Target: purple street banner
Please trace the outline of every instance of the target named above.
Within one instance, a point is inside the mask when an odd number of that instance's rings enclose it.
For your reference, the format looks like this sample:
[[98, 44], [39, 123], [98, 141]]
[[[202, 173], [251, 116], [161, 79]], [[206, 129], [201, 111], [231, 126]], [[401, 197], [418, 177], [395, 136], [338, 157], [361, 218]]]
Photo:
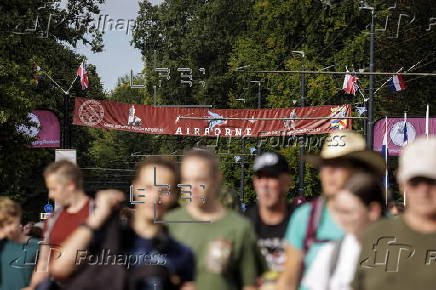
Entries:
[[36, 139], [32, 143], [30, 147], [35, 148], [60, 148], [60, 125], [59, 121], [57, 117], [53, 112], [45, 110], [35, 110], [28, 114], [30, 121], [36, 125], [30, 126], [21, 125], [17, 127], [18, 131]]
[[[388, 135], [387, 133], [388, 150], [389, 156], [398, 156], [406, 144], [412, 142], [417, 137], [425, 134], [426, 118], [407, 118], [405, 127], [404, 118], [388, 118], [387, 123]], [[373, 145], [374, 151], [381, 151], [385, 130], [385, 119], [379, 119], [374, 126], [374, 134]], [[429, 118], [429, 135], [436, 135], [436, 118]], [[405, 143], [405, 136], [407, 140]]]

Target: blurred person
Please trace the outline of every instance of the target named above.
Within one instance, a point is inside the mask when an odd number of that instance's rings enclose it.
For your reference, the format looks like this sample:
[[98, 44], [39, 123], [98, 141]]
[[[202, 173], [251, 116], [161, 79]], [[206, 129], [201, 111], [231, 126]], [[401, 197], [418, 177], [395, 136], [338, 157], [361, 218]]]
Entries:
[[[307, 160], [320, 168], [320, 176], [322, 195], [318, 198], [297, 208], [291, 217], [285, 237], [286, 243], [285, 250], [288, 257], [284, 271], [279, 278], [278, 285], [279, 290], [307, 289], [301, 285], [301, 279], [312, 264], [319, 250], [328, 241], [338, 241], [343, 238], [344, 232], [331, 217], [332, 200], [335, 195], [353, 175], [359, 172], [367, 172], [374, 175], [381, 180], [385, 169], [385, 162], [379, 153], [367, 149], [365, 141], [361, 135], [351, 131], [338, 131], [331, 134], [324, 144], [320, 156], [306, 156]], [[342, 142], [333, 142], [339, 138]]]
[[0, 197], [0, 259], [1, 263], [0, 278], [0, 290], [18, 290], [29, 285], [37, 256], [39, 245], [39, 240], [25, 235], [23, 231], [20, 223], [22, 215], [22, 210], [20, 205], [7, 197]]
[[174, 237], [192, 248], [196, 256], [196, 286], [198, 290], [229, 290], [242, 289], [247, 290], [256, 289], [256, 280], [264, 270], [260, 263], [261, 255], [256, 245], [255, 234], [249, 221], [238, 213], [224, 208], [220, 201], [220, 194], [222, 177], [216, 155], [206, 150], [194, 149], [184, 155], [181, 165], [182, 183], [182, 198], [186, 198], [188, 193], [190, 201], [187, 206], [171, 211], [165, 216], [165, 220], [168, 224], [170, 232]]
[[[89, 217], [72, 235], [63, 246], [63, 255], [54, 262], [52, 271], [54, 275], [65, 280], [65, 289], [107, 289], [120, 290], [124, 289], [139, 290], [166, 289], [194, 289], [193, 283], [195, 264], [192, 250], [179, 242], [169, 235], [167, 228], [161, 221], [163, 215], [168, 209], [173, 208], [179, 197], [178, 185], [180, 177], [180, 173], [174, 161], [158, 157], [148, 159], [138, 164], [135, 178], [132, 185], [132, 201], [135, 205], [131, 223], [123, 223], [119, 218], [119, 209], [124, 198], [123, 192], [113, 190], [99, 191], [96, 196], [96, 209]], [[104, 251], [108, 254], [98, 264], [92, 264], [92, 257], [99, 255]], [[129, 256], [127, 265], [122, 263], [118, 258], [111, 260], [111, 256], [124, 257]], [[92, 277], [104, 277], [97, 280]]]
[[302, 283], [307, 289], [314, 290], [352, 290], [351, 284], [353, 280], [360, 252], [360, 240], [363, 233], [367, 226], [380, 218], [385, 211], [384, 191], [380, 183], [380, 180], [371, 175], [363, 173], [359, 173], [352, 176], [343, 189], [335, 195], [332, 208], [332, 213], [334, 220], [346, 231], [346, 236], [341, 240], [337, 242], [330, 242], [321, 248], [313, 264], [306, 274]]
[[404, 213], [404, 204], [399, 202], [390, 202], [388, 206], [389, 215], [392, 217], [396, 217]]
[[49, 274], [51, 264], [55, 258], [61, 254], [61, 245], [78, 226], [88, 218], [89, 213], [93, 210], [94, 204], [92, 200], [85, 194], [83, 187], [83, 177], [79, 168], [72, 162], [66, 160], [62, 160], [49, 164], [43, 173], [49, 196], [59, 206], [44, 225], [44, 239], [41, 245], [37, 265], [32, 277], [31, 285], [25, 290], [30, 290], [35, 289], [38, 284], [41, 289], [47, 288], [50, 284], [55, 283]]
[[28, 222], [27, 224], [23, 226], [23, 234], [28, 237], [32, 237], [36, 238], [40, 240], [43, 239], [43, 230], [39, 227], [33, 222]]
[[[284, 248], [285, 244], [284, 237], [291, 213], [293, 212], [293, 205], [286, 198], [292, 183], [292, 178], [288, 164], [285, 157], [275, 152], [266, 152], [256, 157], [253, 168], [254, 172], [253, 183], [257, 198], [257, 205], [248, 208], [245, 214], [250, 220], [254, 227], [257, 238], [257, 244], [268, 265], [269, 270], [275, 272], [279, 272], [283, 271], [286, 259]], [[274, 284], [273, 273], [268, 273], [268, 284]]]
[[436, 137], [432, 136], [427, 139], [424, 135], [404, 147], [399, 158], [399, 167], [397, 179], [407, 202], [404, 214], [394, 219], [383, 220], [371, 226], [364, 235], [362, 241], [362, 249], [357, 270], [353, 284], [353, 289], [357, 290], [366, 289], [394, 289], [398, 290], [409, 289], [427, 290], [435, 288], [436, 205]]
[[125, 225], [130, 225], [132, 221], [134, 213], [134, 210], [126, 206], [120, 210], [120, 212], [119, 216], [121, 223], [123, 223]]
[[30, 221], [31, 222], [27, 222], [23, 227], [23, 231], [24, 235], [29, 236], [29, 233], [31, 229], [35, 224], [34, 222]]

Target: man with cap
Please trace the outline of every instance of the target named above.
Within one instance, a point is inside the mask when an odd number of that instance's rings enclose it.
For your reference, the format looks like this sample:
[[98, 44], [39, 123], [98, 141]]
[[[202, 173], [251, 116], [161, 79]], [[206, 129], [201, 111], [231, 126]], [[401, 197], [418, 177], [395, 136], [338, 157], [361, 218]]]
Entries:
[[292, 178], [287, 161], [284, 156], [274, 152], [266, 152], [256, 158], [253, 169], [254, 173], [253, 183], [257, 198], [257, 204], [247, 210], [245, 214], [250, 220], [254, 226], [257, 237], [257, 242], [262, 254], [267, 262], [269, 270], [276, 272], [281, 272], [284, 268], [286, 258], [284, 248], [284, 236], [293, 208], [292, 204], [287, 202], [286, 197], [292, 182]]
[[[350, 177], [359, 172], [364, 172], [376, 175], [381, 181], [385, 170], [385, 162], [380, 154], [367, 149], [365, 141], [361, 135], [351, 131], [337, 131], [330, 134], [325, 143], [319, 156], [306, 156], [307, 160], [319, 168], [322, 193], [321, 197], [317, 198], [313, 202], [304, 204], [295, 211], [290, 220], [285, 236], [286, 245], [285, 251], [288, 258], [285, 269], [278, 281], [278, 290], [305, 289], [300, 285], [301, 279], [314, 260], [320, 248], [328, 241], [339, 241], [343, 236], [343, 231], [334, 221], [331, 215], [332, 198], [345, 184]], [[335, 142], [339, 137], [343, 142]]]
[[394, 219], [383, 220], [374, 225], [365, 233], [362, 243], [362, 249], [354, 282], [353, 289], [394, 289], [398, 290], [407, 289], [418, 289], [422, 290], [435, 289], [436, 247], [436, 137], [422, 137], [418, 138], [413, 142], [406, 146], [399, 157], [399, 169], [397, 177], [400, 187], [405, 196], [406, 206], [404, 215]]

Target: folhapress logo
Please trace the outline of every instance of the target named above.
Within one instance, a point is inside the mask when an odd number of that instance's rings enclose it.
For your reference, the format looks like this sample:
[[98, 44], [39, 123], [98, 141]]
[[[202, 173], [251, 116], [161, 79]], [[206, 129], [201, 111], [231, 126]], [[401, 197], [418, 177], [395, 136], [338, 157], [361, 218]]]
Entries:
[[384, 268], [386, 272], [398, 272], [400, 265], [400, 261], [405, 261], [411, 259], [415, 253], [415, 249], [411, 245], [398, 243], [396, 237], [381, 237], [373, 246], [373, 251], [369, 257], [360, 262], [360, 266], [364, 268], [370, 269], [377, 268]]

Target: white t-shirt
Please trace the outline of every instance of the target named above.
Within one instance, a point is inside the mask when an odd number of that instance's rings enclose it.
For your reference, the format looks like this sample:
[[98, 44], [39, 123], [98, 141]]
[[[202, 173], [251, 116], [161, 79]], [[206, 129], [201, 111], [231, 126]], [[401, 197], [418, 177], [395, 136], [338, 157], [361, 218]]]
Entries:
[[338, 257], [335, 271], [330, 278], [330, 269], [331, 261], [337, 242], [330, 242], [321, 248], [312, 265], [305, 276], [302, 283], [307, 289], [314, 290], [352, 290], [351, 284], [353, 280], [360, 252], [360, 245], [355, 236], [350, 234], [349, 234], [344, 237]]

